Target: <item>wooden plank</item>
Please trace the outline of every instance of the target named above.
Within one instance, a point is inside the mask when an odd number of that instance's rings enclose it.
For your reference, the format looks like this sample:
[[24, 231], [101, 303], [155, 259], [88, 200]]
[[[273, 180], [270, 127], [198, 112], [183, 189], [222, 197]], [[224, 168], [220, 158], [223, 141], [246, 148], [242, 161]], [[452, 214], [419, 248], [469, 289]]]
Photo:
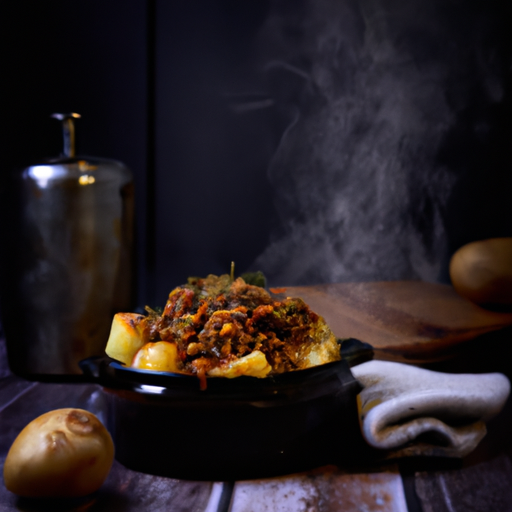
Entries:
[[[20, 498], [8, 491], [4, 485], [0, 485], [0, 512], [6, 512], [22, 510], [40, 511], [49, 510], [57, 510], [61, 512], [70, 512], [80, 510], [88, 510], [96, 512], [139, 512], [143, 511], [160, 512], [196, 512], [207, 511], [212, 485], [208, 482], [197, 482], [177, 480], [154, 476], [131, 471], [115, 461], [112, 469], [105, 483], [97, 492], [83, 498], [60, 500], [52, 502]], [[0, 472], [3, 472], [4, 458], [0, 458]]]
[[298, 474], [279, 478], [236, 482], [230, 512], [352, 512], [364, 510], [375, 512], [407, 512], [407, 507], [402, 482], [398, 471], [359, 473], [352, 474], [343, 472], [330, 466], [314, 472]]
[[431, 473], [421, 472], [416, 474], [415, 488], [424, 512], [503, 512], [511, 510], [512, 498], [512, 463], [509, 457], [505, 455], [501, 455], [493, 459], [473, 466], [451, 471], [440, 471]]

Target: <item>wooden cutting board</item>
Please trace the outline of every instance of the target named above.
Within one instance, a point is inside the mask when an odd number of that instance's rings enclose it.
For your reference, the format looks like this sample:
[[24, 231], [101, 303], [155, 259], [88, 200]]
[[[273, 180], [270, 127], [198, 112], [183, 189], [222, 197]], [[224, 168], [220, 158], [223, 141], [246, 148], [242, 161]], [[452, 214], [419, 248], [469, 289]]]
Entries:
[[457, 294], [452, 286], [418, 281], [395, 281], [389, 282], [345, 283], [286, 288], [285, 295], [302, 298], [315, 312], [323, 316], [338, 338], [352, 337], [371, 344], [375, 348], [375, 358], [418, 363], [438, 361], [451, 357], [460, 345], [480, 335], [512, 325], [512, 313], [502, 313], [485, 310]]

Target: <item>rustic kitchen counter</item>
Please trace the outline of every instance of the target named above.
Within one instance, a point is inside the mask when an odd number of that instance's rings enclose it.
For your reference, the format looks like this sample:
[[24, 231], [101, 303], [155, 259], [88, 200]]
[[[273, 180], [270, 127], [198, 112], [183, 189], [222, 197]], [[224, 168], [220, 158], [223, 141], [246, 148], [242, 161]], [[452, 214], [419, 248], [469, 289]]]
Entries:
[[[116, 511], [251, 512], [278, 511], [282, 512], [345, 511], [414, 512], [505, 511], [512, 510], [512, 405], [510, 397], [504, 410], [488, 424], [488, 433], [477, 449], [463, 460], [435, 459], [404, 459], [389, 462], [369, 461], [356, 469], [341, 465], [318, 468], [309, 472], [268, 479], [231, 482], [207, 482], [171, 479], [134, 472], [115, 462], [107, 480], [99, 491], [86, 498], [68, 501], [46, 502], [18, 498], [0, 485], [0, 511]], [[106, 399], [101, 387], [93, 384], [44, 383], [28, 381], [12, 375], [4, 369], [0, 376], [0, 463], [2, 467], [9, 447], [19, 431], [32, 419], [48, 410], [63, 407], [79, 407], [92, 411], [105, 422]], [[455, 360], [437, 364], [435, 369], [458, 372], [502, 371], [511, 378], [511, 365], [503, 355], [510, 338], [510, 330], [505, 330], [460, 353]], [[142, 444], [146, 435], [151, 435], [149, 431], [140, 433]], [[171, 431], [168, 442], [175, 442]]]

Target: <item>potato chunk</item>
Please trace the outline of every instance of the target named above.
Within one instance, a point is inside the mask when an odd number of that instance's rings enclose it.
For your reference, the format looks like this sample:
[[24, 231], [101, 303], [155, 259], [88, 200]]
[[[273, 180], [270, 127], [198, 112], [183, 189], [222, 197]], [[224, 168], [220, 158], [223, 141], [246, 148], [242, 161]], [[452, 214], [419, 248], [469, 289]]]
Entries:
[[208, 372], [208, 376], [215, 377], [220, 377], [233, 378], [241, 376], [249, 376], [261, 378], [265, 378], [272, 369], [267, 361], [265, 356], [260, 350], [256, 350], [251, 353], [226, 365], [222, 365], [213, 369]]
[[142, 315], [131, 313], [116, 313], [113, 319], [109, 338], [105, 350], [107, 355], [125, 364], [129, 365], [132, 361], [135, 354], [144, 344], [144, 342], [140, 328], [139, 329], [140, 320], [144, 318]]

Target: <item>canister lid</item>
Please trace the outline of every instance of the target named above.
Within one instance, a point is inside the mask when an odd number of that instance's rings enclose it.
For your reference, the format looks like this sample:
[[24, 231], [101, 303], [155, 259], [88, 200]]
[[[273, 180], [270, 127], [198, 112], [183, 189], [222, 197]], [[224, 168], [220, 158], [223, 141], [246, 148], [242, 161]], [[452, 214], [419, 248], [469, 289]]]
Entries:
[[89, 185], [116, 181], [121, 185], [133, 181], [131, 171], [120, 161], [77, 154], [76, 145], [76, 130], [75, 121], [82, 116], [75, 112], [55, 113], [49, 116], [62, 122], [63, 149], [59, 157], [47, 158], [31, 164], [16, 175], [35, 184], [41, 189], [46, 189], [73, 181], [77, 181], [79, 185]]

